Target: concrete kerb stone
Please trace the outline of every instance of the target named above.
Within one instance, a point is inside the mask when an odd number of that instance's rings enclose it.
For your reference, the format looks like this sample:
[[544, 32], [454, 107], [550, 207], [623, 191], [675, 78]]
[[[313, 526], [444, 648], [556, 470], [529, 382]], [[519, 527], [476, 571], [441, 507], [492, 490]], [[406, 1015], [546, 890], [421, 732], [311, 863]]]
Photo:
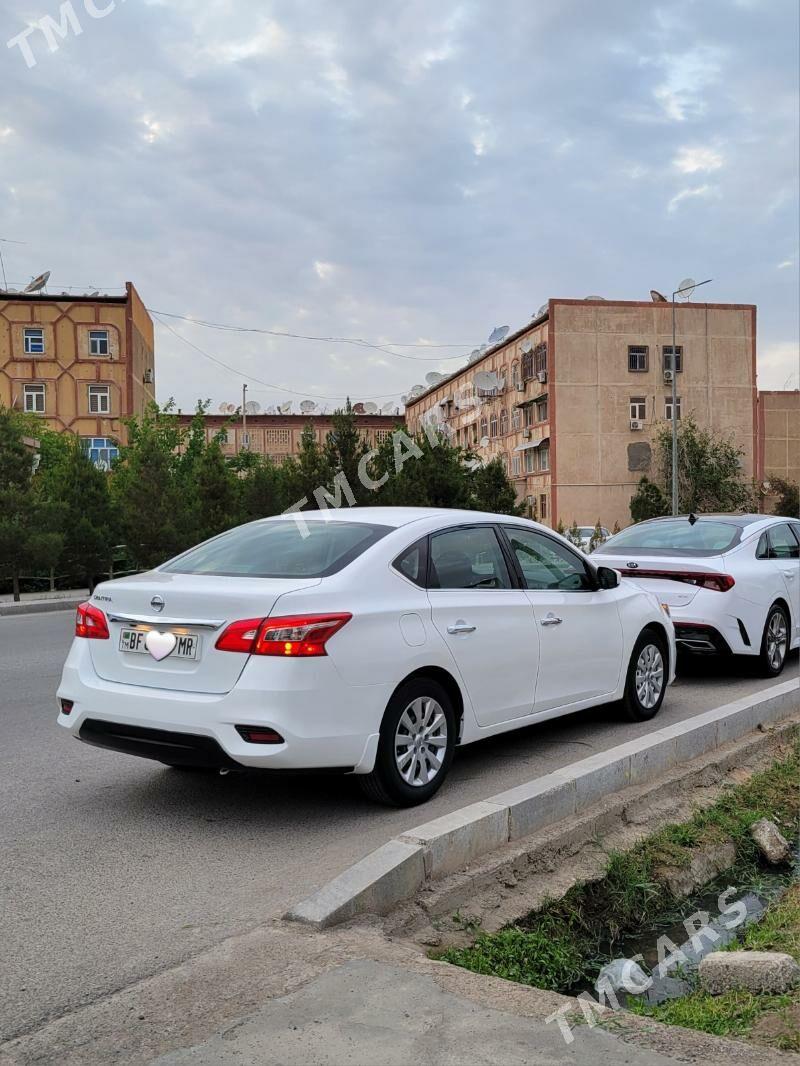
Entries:
[[84, 596], [80, 599], [58, 600], [41, 602], [33, 601], [26, 601], [18, 603], [0, 603], [0, 617], [10, 617], [35, 613], [43, 613], [70, 610], [75, 610], [80, 603], [88, 597]]
[[800, 706], [800, 683], [795, 678], [752, 697], [745, 698], [598, 754], [415, 828], [369, 855], [285, 915], [288, 919], [310, 923], [320, 928], [366, 912], [384, 914], [399, 903], [414, 896], [425, 883], [455, 872], [479, 857], [573, 815], [587, 811], [602, 798], [632, 785], [646, 784], [676, 766], [699, 757], [764, 725], [777, 722]]

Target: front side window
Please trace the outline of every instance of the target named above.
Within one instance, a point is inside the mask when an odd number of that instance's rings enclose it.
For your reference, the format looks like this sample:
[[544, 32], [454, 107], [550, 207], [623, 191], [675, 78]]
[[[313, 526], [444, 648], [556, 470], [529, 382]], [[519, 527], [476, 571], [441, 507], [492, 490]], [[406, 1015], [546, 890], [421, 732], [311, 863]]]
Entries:
[[292, 519], [251, 523], [229, 531], [184, 553], [163, 566], [161, 570], [177, 573], [268, 578], [320, 578], [338, 572], [392, 530], [390, 526], [331, 520], [311, 520], [304, 524]]
[[110, 390], [109, 386], [101, 386], [93, 385], [88, 388], [89, 408], [90, 413], [95, 414], [108, 414], [110, 411]]
[[507, 567], [495, 531], [490, 527], [472, 527], [452, 530], [431, 537], [431, 589], [508, 589], [512, 587]]
[[107, 356], [109, 353], [109, 335], [107, 330], [91, 330], [89, 333], [89, 354], [92, 356]]
[[628, 345], [628, 368], [630, 372], [646, 372], [648, 368], [648, 346], [640, 345]]
[[25, 354], [41, 354], [45, 352], [44, 335], [44, 330], [41, 328], [25, 328], [23, 331], [23, 342]]
[[800, 558], [800, 546], [796, 540], [791, 528], [788, 524], [780, 524], [768, 529], [769, 547], [768, 558], [781, 560], [794, 559]]
[[509, 527], [503, 527], [521, 568], [526, 587], [532, 590], [592, 591], [594, 586], [585, 563], [565, 546], [535, 531]]
[[24, 411], [28, 413], [43, 414], [45, 411], [45, 402], [46, 388], [44, 384], [28, 384], [23, 386], [23, 405]]

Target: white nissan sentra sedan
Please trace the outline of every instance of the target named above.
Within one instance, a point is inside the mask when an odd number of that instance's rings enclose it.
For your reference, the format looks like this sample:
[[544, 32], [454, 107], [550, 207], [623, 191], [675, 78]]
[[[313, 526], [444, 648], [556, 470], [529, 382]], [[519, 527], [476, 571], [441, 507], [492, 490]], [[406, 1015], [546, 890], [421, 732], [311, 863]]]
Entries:
[[774, 677], [782, 672], [790, 649], [800, 646], [800, 520], [754, 514], [718, 514], [653, 519], [628, 528], [598, 547], [592, 557], [596, 565], [608, 565], [637, 580], [668, 605], [673, 619], [679, 652], [690, 654], [732, 654], [754, 657], [763, 676]]
[[415, 805], [433, 796], [449, 770], [455, 746], [609, 701], [619, 700], [632, 721], [655, 717], [675, 672], [674, 626], [658, 598], [607, 568], [598, 568], [548, 528], [526, 520], [469, 511], [399, 508], [351, 508], [266, 518], [228, 531], [146, 573], [101, 584], [77, 612], [76, 633], [58, 690], [59, 724], [86, 743], [183, 767], [355, 773], [371, 798], [393, 805]]

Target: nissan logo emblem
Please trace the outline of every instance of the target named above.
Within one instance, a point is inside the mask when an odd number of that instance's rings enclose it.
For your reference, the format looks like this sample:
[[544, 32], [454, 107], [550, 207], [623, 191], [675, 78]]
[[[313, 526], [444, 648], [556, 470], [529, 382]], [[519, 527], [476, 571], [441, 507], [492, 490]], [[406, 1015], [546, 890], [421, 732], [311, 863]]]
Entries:
[[165, 603], [161, 596], [156, 595], [151, 599], [150, 604], [154, 611], [159, 612], [163, 610]]
[[634, 569], [638, 569], [639, 564], [635, 561], [631, 561], [627, 564], [629, 568]]

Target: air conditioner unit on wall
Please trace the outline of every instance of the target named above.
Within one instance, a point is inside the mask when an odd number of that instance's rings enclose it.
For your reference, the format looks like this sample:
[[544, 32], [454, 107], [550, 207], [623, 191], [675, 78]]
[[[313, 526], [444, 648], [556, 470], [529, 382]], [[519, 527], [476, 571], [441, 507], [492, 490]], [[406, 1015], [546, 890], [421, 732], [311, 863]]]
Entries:
[[152, 384], [154, 379], [153, 374], [153, 370], [149, 368], [144, 370], [143, 381], [146, 384]]
[[529, 439], [531, 436], [531, 432], [530, 428], [524, 428], [522, 432], [524, 438]]
[[524, 382], [518, 382], [516, 385], [516, 391], [524, 393], [525, 391], [525, 387], [526, 387]]
[[630, 431], [641, 431], [644, 427], [644, 423], [640, 420], [636, 420], [632, 419], [630, 422]]
[[537, 372], [537, 380], [541, 383], [547, 383], [547, 370], [541, 370]]
[[663, 373], [664, 383], [672, 383], [674, 375], [672, 370], [666, 369]]

